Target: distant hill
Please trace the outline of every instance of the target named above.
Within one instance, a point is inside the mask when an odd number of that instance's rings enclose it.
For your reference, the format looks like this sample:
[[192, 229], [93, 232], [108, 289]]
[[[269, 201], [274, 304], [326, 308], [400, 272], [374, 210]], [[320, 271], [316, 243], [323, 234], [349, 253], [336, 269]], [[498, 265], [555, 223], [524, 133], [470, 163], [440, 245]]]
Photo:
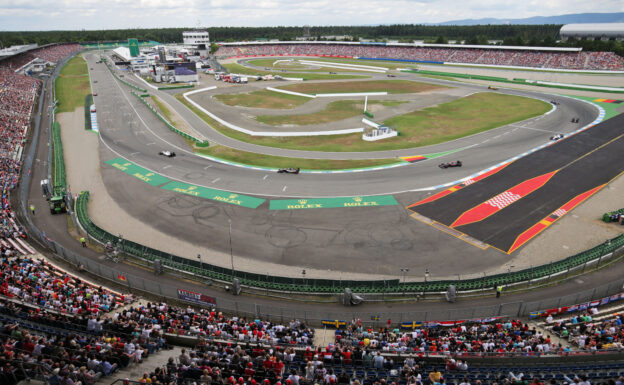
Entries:
[[493, 25], [516, 24], [530, 25], [543, 24], [558, 24], [581, 23], [613, 23], [624, 22], [624, 12], [618, 13], [590, 13], [570, 14], [555, 16], [541, 16], [519, 19], [502, 19], [494, 18], [472, 19], [455, 20], [439, 23], [431, 23], [431, 25], [484, 25], [489, 24]]

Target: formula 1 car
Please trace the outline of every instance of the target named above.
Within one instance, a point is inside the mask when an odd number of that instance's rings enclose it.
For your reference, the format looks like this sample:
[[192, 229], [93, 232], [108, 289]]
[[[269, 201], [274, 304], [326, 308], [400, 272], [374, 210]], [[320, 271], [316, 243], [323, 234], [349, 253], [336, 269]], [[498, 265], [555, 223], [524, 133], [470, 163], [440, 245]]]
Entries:
[[557, 134], [552, 136], [551, 135], [550, 140], [552, 140], [554, 141], [562, 139], [564, 137], [563, 134]]
[[498, 88], [493, 86], [488, 86], [488, 89], [491, 90], [498, 90]]
[[390, 78], [396, 77], [396, 75], [392, 74], [387, 74], [387, 77], [392, 77]]
[[575, 118], [572, 118], [571, 122], [574, 123], [579, 123], [579, 118], [577, 117], [573, 117]]
[[165, 151], [160, 151], [159, 154], [160, 155], [168, 157], [174, 157], [176, 156], [175, 152], [171, 151], [163, 150]]
[[299, 174], [300, 170], [300, 168], [281, 168], [279, 169], [278, 169], [277, 173], [298, 174]]
[[460, 167], [462, 166], [462, 162], [458, 160], [457, 161], [447, 162], [439, 164], [439, 167], [443, 169], [454, 167]]

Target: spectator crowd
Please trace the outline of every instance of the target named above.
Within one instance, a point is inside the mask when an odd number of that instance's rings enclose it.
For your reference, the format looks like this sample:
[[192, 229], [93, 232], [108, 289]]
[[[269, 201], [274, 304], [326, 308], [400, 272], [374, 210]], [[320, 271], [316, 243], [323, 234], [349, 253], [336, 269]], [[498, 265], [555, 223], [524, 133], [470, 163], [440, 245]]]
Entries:
[[37, 79], [17, 73], [17, 69], [36, 58], [40, 58], [48, 61], [55, 62], [68, 55], [79, 50], [81, 46], [77, 44], [67, 44], [63, 45], [54, 45], [43, 47], [10, 57], [0, 61], [0, 186], [2, 195], [0, 202], [0, 251], [2, 255], [9, 256], [15, 253], [30, 253], [29, 247], [21, 241], [25, 236], [25, 232], [15, 222], [15, 215], [10, 204], [9, 193], [17, 185], [21, 166], [21, 155], [26, 139], [37, 96], [41, 89], [41, 81]]
[[610, 52], [568, 52], [552, 51], [514, 50], [495, 48], [490, 49], [417, 47], [384, 45], [348, 44], [265, 44], [233, 45], [221, 46], [216, 54], [223, 57], [240, 56], [300, 56], [333, 56], [360, 57], [382, 59], [393, 59], [471, 64], [479, 64], [541, 68], [585, 70], [624, 70], [624, 58]]

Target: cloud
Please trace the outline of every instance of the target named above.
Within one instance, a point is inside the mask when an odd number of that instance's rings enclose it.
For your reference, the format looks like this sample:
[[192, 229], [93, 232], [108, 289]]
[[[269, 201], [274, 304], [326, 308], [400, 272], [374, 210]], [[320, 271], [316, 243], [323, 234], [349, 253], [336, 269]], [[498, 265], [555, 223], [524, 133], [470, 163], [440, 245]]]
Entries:
[[589, 12], [624, 12], [624, 3], [620, 0], [603, 0], [598, 4], [584, 0], [529, 0], [522, 2], [515, 0], [320, 0], [143, 0], [136, 1], [118, 0], [99, 1], [95, 0], [0, 0], [0, 30], [94, 29], [114, 29], [136, 27], [186, 27], [197, 26], [198, 20], [202, 27], [221, 26], [267, 26], [342, 25], [407, 24], [432, 23], [459, 19], [492, 17], [505, 19]]

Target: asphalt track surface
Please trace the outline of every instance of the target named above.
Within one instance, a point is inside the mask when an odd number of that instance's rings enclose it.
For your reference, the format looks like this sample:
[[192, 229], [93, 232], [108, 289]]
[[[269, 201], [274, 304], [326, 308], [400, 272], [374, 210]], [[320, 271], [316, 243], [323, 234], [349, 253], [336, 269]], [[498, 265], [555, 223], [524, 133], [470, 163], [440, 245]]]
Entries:
[[[300, 314], [300, 318], [317, 319], [349, 319], [360, 315], [363, 320], [370, 319], [363, 314], [387, 314], [396, 322], [402, 320], [425, 320], [425, 312], [430, 312], [427, 319], [446, 319], [455, 314], [452, 309], [460, 310], [468, 316], [481, 307], [489, 307], [494, 313], [500, 309], [501, 314], [516, 315], [507, 311], [508, 305], [523, 301], [540, 301], [544, 298], [556, 298], [580, 291], [590, 289], [605, 283], [621, 278], [624, 273], [624, 264], [619, 263], [606, 270], [585, 275], [560, 285], [524, 293], [508, 295], [504, 292], [502, 298], [488, 297], [451, 304], [443, 302], [415, 302], [402, 304], [384, 303], [366, 303], [356, 308], [345, 308], [336, 303], [327, 303], [319, 304], [311, 303], [289, 302], [282, 298], [278, 299], [244, 295], [237, 297], [224, 293], [221, 289], [187, 281], [183, 282], [167, 275], [155, 277], [151, 272], [137, 267], [105, 261], [103, 256], [90, 248], [85, 249], [67, 233], [67, 217], [60, 215], [47, 215], [47, 204], [40, 191], [39, 181], [47, 176], [48, 130], [48, 117], [42, 116], [41, 133], [42, 137], [36, 145], [36, 161], [31, 171], [32, 175], [29, 197], [29, 202], [35, 205], [37, 214], [31, 217], [36, 226], [46, 232], [47, 236], [76, 253], [100, 262], [119, 273], [138, 276], [173, 286], [195, 291], [216, 297], [218, 306], [237, 300], [239, 310], [259, 310], [261, 316], [272, 310], [271, 315], [280, 314], [275, 311], [278, 307], [285, 307]], [[119, 185], [129, 180], [146, 191], [127, 189], [132, 193], [140, 194], [147, 191], [148, 195], [134, 198], [142, 201], [154, 191], [146, 185], [129, 177], [117, 174], [117, 178], [111, 181]], [[452, 237], [441, 237], [442, 232], [434, 230], [440, 239], [431, 238], [431, 242], [435, 249], [449, 241], [453, 242]], [[472, 255], [461, 253], [462, 258], [444, 261], [446, 265], [454, 265], [454, 271], [461, 271], [462, 266], [454, 261], [470, 260]], [[406, 204], [415, 202], [419, 196], [414, 196], [400, 203]], [[423, 312], [419, 315], [407, 319], [406, 312]], [[219, 210], [232, 209], [231, 206], [220, 204]], [[210, 230], [218, 232], [219, 228], [214, 221]], [[49, 105], [50, 88], [46, 93], [46, 106]], [[420, 264], [411, 274], [422, 269], [424, 265]], [[437, 255], [431, 259], [440, 260], [446, 257]], [[345, 213], [341, 210], [330, 210], [340, 213]], [[165, 218], [158, 221], [165, 222], [169, 218]], [[479, 259], [485, 254], [478, 253]], [[110, 178], [105, 178], [106, 182], [111, 182]], [[111, 183], [107, 183], [107, 188], [111, 188]], [[185, 199], [178, 194], [177, 199]], [[102, 172], [107, 169], [103, 165]], [[468, 250], [463, 243], [463, 249]], [[377, 257], [376, 264], [380, 264]], [[399, 273], [393, 272], [395, 277]]]
[[[519, 235], [554, 212], [576, 196], [609, 182], [624, 170], [624, 158], [622, 151], [624, 140], [624, 115], [619, 115], [613, 118], [520, 159], [515, 161], [500, 171], [480, 181], [432, 202], [412, 207], [413, 211], [456, 229], [505, 251], [510, 249]], [[465, 222], [470, 210], [523, 182], [540, 176], [545, 174], [544, 181], [538, 181], [531, 192], [492, 214], [478, 221]]]
[[[254, 210], [172, 192], [150, 186], [105, 164], [101, 165], [102, 175], [109, 193], [126, 211], [146, 224], [146, 230], [157, 229], [196, 245], [199, 250], [229, 251], [228, 220], [232, 220], [232, 241], [234, 255], [253, 262], [248, 270], [264, 272], [264, 263], [342, 272], [395, 277], [400, 268], [409, 268], [415, 272], [427, 267], [437, 277], [453, 275], [460, 271], [464, 274], [478, 274], [509, 261], [506, 255], [492, 248], [482, 250], [409, 217], [409, 213], [404, 207], [427, 196], [427, 192], [407, 192], [395, 194], [398, 206], [337, 209], [271, 211], [266, 203]], [[182, 117], [211, 141], [250, 151], [289, 156], [326, 157], [338, 159], [349, 157], [382, 157], [431, 153], [466, 148], [449, 156], [388, 170], [359, 173], [307, 175], [284, 175], [229, 166], [207, 160], [190, 153], [186, 144], [179, 136], [171, 132], [123, 85], [117, 82], [103, 64], [95, 64], [98, 55], [86, 54], [95, 90], [101, 141], [100, 161], [122, 157], [171, 179], [228, 191], [247, 193], [264, 198], [368, 195], [414, 190], [460, 179], [546, 142], [553, 133], [568, 133], [594, 120], [598, 112], [592, 105], [573, 99], [528, 92], [505, 92], [559, 101], [560, 105], [553, 113], [447, 143], [411, 150], [377, 153], [328, 153], [282, 150], [235, 141], [214, 131], [167, 92], [149, 90], [171, 105]], [[439, 170], [437, 163], [461, 158], [466, 165], [460, 169]], [[179, 155], [173, 159], [157, 155], [159, 150], [175, 150]], [[465, 85], [471, 91], [486, 91], [484, 86]], [[123, 79], [144, 87], [139, 80], [127, 75]], [[579, 116], [580, 124], [569, 123], [570, 116]], [[215, 263], [226, 267], [229, 261], [223, 260]], [[378, 263], [381, 255], [385, 263]], [[237, 261], [237, 265], [249, 266]]]
[[[96, 100], [102, 143], [115, 154], [171, 179], [244, 194], [278, 197], [323, 197], [389, 194], [424, 189], [463, 178], [546, 142], [553, 133], [568, 133], [594, 120], [598, 113], [594, 107], [584, 102], [563, 97], [556, 97], [535, 93], [508, 91], [515, 94], [535, 96], [545, 100], [555, 99], [561, 103], [553, 113], [442, 144], [419, 149], [369, 153], [332, 153], [286, 150], [241, 142], [224, 136], [213, 130], [173, 97], [164, 92], [155, 92], [174, 108], [186, 120], [212, 143], [219, 143], [242, 150], [280, 156], [339, 159], [389, 158], [459, 150], [453, 154], [397, 168], [359, 173], [287, 175], [234, 167], [207, 160], [191, 153], [181, 138], [171, 132], [138, 100], [130, 94], [127, 87], [116, 82], [104, 65], [90, 64], [92, 79], [99, 81], [94, 88], [100, 93]], [[440, 170], [436, 164], [458, 158], [464, 160], [464, 168]], [[174, 150], [179, 155], [174, 159], [158, 157], [159, 150]], [[579, 116], [580, 124], [568, 123], [571, 116]], [[95, 55], [86, 54], [90, 63], [95, 62]], [[481, 86], [468, 86], [481, 91], [486, 89]]]

